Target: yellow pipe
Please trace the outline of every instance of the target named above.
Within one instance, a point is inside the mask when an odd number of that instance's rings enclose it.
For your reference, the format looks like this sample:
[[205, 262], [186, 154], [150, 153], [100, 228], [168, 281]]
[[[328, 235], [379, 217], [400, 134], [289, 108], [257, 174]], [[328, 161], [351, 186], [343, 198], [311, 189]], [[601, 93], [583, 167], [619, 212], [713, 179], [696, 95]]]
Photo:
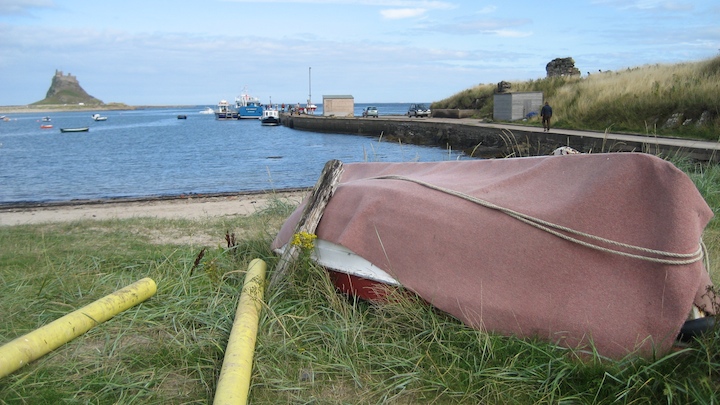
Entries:
[[266, 267], [266, 263], [259, 259], [254, 259], [249, 265], [228, 343], [226, 350], [214, 400], [214, 405], [237, 404], [246, 404], [248, 396], [252, 371], [252, 365], [260, 312], [262, 304]]
[[115, 315], [147, 299], [156, 293], [156, 283], [151, 278], [144, 278], [130, 285], [81, 308], [0, 347], [0, 379], [30, 362], [44, 355], [84, 333], [93, 327], [111, 318]]

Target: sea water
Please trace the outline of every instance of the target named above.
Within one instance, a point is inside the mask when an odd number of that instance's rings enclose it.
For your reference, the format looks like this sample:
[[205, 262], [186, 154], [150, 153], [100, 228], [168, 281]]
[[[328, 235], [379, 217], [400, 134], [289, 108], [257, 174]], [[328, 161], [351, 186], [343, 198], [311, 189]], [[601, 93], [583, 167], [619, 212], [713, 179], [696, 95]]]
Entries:
[[[206, 106], [188, 108], [158, 108], [128, 111], [102, 111], [107, 121], [95, 121], [91, 118], [93, 111], [73, 112], [8, 114], [12, 121], [0, 122], [0, 204], [92, 199], [262, 191], [309, 187], [314, 186], [327, 160], [337, 159], [345, 163], [358, 162], [397, 162], [458, 160], [463, 156], [443, 148], [409, 145], [387, 142], [377, 138], [354, 135], [300, 131], [281, 126], [262, 126], [258, 120], [217, 121], [212, 114], [199, 114]], [[381, 114], [405, 114], [408, 104], [377, 104]], [[89, 132], [61, 133], [60, 128], [89, 127]], [[53, 129], [40, 129], [41, 124], [53, 124]], [[50, 116], [51, 122], [40, 122], [44, 115]], [[366, 105], [356, 105], [357, 116], [362, 110]], [[178, 119], [178, 115], [186, 115], [188, 119]]]

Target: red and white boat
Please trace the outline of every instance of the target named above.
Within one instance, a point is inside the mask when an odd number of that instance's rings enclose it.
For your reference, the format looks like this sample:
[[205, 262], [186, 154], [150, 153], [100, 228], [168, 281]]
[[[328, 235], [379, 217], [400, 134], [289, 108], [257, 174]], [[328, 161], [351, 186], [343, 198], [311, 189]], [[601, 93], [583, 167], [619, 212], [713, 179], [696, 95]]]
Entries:
[[[342, 291], [368, 299], [380, 299], [384, 288], [401, 286], [472, 327], [507, 335], [540, 337], [566, 347], [585, 349], [592, 343], [601, 355], [618, 358], [631, 353], [650, 355], [669, 351], [693, 307], [712, 313], [713, 305], [706, 293], [712, 283], [703, 263], [702, 232], [713, 214], [691, 180], [671, 163], [651, 155], [639, 153], [612, 153], [419, 163], [346, 163], [340, 183], [325, 210], [316, 232], [315, 261], [327, 268], [336, 286]], [[279, 253], [291, 238], [303, 210], [302, 204], [287, 220], [272, 244]]]

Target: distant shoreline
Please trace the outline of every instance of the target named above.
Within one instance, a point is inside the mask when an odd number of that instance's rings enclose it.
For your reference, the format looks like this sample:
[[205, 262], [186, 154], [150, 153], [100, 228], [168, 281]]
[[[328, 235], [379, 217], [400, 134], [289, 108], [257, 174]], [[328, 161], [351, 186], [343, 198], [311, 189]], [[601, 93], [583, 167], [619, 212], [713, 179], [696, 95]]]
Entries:
[[60, 112], [83, 111], [127, 111], [149, 109], [180, 108], [191, 108], [202, 107], [199, 105], [181, 105], [133, 106], [121, 104], [106, 104], [104, 105], [87, 106], [73, 105], [29, 105], [7, 106], [0, 106], [0, 114], [34, 113], [35, 112], [41, 113]]

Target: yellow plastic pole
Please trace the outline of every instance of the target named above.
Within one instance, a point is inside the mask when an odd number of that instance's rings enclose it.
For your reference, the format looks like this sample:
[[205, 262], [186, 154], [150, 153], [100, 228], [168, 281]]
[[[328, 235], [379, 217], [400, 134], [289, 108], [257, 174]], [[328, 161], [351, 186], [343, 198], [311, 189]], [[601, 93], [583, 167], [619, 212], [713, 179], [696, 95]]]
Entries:
[[157, 288], [155, 282], [149, 278], [144, 278], [130, 285], [81, 308], [0, 347], [0, 379], [30, 362], [44, 355], [84, 333], [93, 327], [111, 318], [115, 315], [144, 301], [155, 294]]
[[214, 405], [239, 404], [246, 404], [248, 396], [252, 371], [252, 365], [259, 320], [259, 315], [262, 305], [266, 267], [266, 263], [259, 259], [254, 259], [249, 265], [228, 343], [214, 399]]

